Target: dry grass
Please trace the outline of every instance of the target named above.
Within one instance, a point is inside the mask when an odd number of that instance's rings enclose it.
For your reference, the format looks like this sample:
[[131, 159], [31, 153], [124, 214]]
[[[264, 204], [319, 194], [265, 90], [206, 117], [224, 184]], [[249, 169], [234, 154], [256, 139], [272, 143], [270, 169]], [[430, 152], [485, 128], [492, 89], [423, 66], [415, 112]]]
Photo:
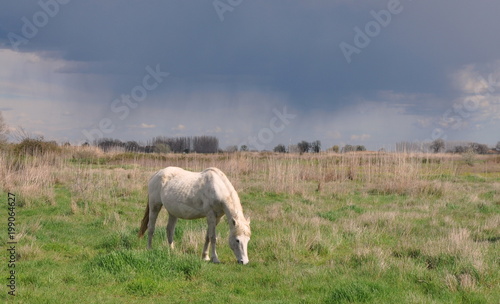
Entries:
[[[110, 185], [89, 185], [90, 175], [101, 175], [104, 184], [108, 177], [125, 173], [124, 165], [136, 166], [126, 169], [127, 178], [132, 180], [143, 177], [144, 168], [151, 168], [151, 173], [160, 168], [168, 166], [177, 166], [197, 171], [213, 166], [218, 167], [228, 175], [235, 184], [239, 183], [244, 187], [256, 187], [268, 191], [283, 193], [293, 193], [308, 194], [310, 189], [327, 192], [340, 183], [358, 182], [373, 187], [376, 191], [401, 194], [413, 194], [441, 192], [441, 184], [430, 181], [428, 177], [444, 175], [451, 177], [464, 174], [466, 169], [468, 173], [489, 173], [500, 172], [500, 164], [495, 157], [488, 158], [482, 157], [479, 164], [471, 168], [462, 163], [460, 156], [448, 155], [369, 153], [327, 154], [308, 154], [304, 155], [265, 153], [243, 153], [208, 155], [190, 154], [186, 155], [178, 154], [156, 155], [121, 153], [110, 153], [106, 154], [95, 148], [82, 148], [70, 147], [57, 154], [29, 157], [20, 157], [7, 153], [0, 153], [0, 176], [4, 177], [2, 187], [6, 189], [13, 188], [18, 189], [29, 186], [42, 188], [67, 179], [75, 180], [75, 191], [82, 193], [87, 191], [96, 192], [95, 187]], [[114, 166], [118, 172], [103, 171], [103, 166], [96, 166], [95, 170], [89, 169], [88, 163]]]

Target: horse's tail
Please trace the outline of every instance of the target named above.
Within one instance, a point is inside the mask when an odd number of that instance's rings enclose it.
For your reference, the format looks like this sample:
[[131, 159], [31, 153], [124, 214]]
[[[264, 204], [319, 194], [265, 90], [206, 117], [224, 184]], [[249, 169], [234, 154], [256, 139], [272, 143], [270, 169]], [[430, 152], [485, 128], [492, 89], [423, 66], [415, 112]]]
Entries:
[[144, 216], [141, 222], [141, 226], [138, 234], [139, 238], [143, 237], [144, 234], [148, 227], [149, 219], [149, 194], [148, 196], [148, 201]]

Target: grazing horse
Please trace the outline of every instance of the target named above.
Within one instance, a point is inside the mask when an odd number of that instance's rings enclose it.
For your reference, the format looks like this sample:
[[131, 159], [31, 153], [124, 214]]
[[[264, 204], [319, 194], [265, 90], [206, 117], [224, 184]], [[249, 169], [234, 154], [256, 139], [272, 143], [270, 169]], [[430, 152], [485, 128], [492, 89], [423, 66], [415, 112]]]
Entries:
[[[202, 256], [204, 260], [220, 263], [216, 251], [216, 227], [223, 215], [226, 215], [230, 229], [229, 244], [235, 255], [238, 263], [245, 264], [249, 262], [247, 251], [247, 245], [251, 235], [250, 221], [244, 217], [242, 208], [238, 194], [224, 173], [216, 168], [209, 168], [201, 172], [190, 172], [177, 167], [168, 167], [157, 172], [150, 180], [148, 186], [148, 204], [140, 226], [139, 237], [143, 236], [148, 229], [148, 249], [152, 248], [152, 239], [158, 214], [162, 207], [165, 207], [169, 215], [166, 231], [169, 245], [172, 249], [175, 226], [178, 219], [196, 219], [206, 217], [208, 225]], [[210, 243], [210, 258], [207, 252]]]

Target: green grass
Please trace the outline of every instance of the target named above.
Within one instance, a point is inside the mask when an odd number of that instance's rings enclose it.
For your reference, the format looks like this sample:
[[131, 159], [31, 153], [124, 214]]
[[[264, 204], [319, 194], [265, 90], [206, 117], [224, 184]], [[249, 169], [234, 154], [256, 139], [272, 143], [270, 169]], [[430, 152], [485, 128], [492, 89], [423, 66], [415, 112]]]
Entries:
[[[432, 169], [433, 174], [424, 174], [413, 182], [438, 191], [401, 191], [402, 186], [395, 184], [387, 185], [387, 179], [395, 172], [377, 172], [377, 177], [363, 173], [361, 181], [345, 179], [324, 181], [320, 191], [311, 180], [293, 180], [295, 191], [282, 191], [282, 185], [272, 185], [273, 180], [262, 182], [268, 158], [260, 156], [249, 160], [255, 168], [230, 176], [239, 190], [245, 213], [251, 217], [252, 238], [249, 244], [250, 264], [239, 266], [227, 244], [228, 228], [224, 219], [218, 227], [219, 240], [217, 248], [221, 264], [206, 263], [201, 260], [201, 251], [206, 224], [205, 220], [187, 221], [179, 220], [175, 236], [176, 247], [171, 251], [165, 243], [166, 212], [161, 212], [154, 240], [154, 250], [146, 251], [146, 240], [137, 238], [138, 227], [145, 208], [147, 179], [159, 166], [150, 167], [128, 154], [119, 159], [107, 158], [97, 161], [69, 161], [51, 174], [57, 177], [48, 191], [31, 192], [23, 190], [18, 179], [9, 190], [17, 193], [18, 203], [16, 222], [20, 239], [17, 245], [17, 297], [7, 296], [6, 286], [2, 283], [0, 300], [9, 303], [303, 303], [494, 303], [500, 296], [500, 281], [498, 253], [500, 249], [500, 194], [496, 176], [466, 171], [454, 173], [446, 167], [449, 160], [414, 161], [418, 170]], [[319, 167], [326, 163], [337, 166], [340, 162], [320, 158], [313, 161], [297, 156], [298, 160], [285, 158], [282, 164]], [[229, 158], [214, 157], [201, 159], [177, 158], [193, 169], [199, 166], [198, 160], [222, 167]], [[5, 278], [8, 272], [6, 262], [1, 262], [0, 275]], [[5, 223], [7, 208], [0, 208], [0, 216]], [[7, 233], [0, 233], [0, 242], [5, 245]], [[6, 202], [7, 196], [5, 189], [0, 195]], [[466, 165], [461, 170], [478, 170]]]
[[324, 212], [318, 214], [319, 216], [328, 220], [334, 222], [340, 218], [343, 217], [353, 216], [354, 215], [363, 213], [364, 211], [363, 209], [355, 205], [347, 205], [349, 206], [342, 207], [335, 210]]

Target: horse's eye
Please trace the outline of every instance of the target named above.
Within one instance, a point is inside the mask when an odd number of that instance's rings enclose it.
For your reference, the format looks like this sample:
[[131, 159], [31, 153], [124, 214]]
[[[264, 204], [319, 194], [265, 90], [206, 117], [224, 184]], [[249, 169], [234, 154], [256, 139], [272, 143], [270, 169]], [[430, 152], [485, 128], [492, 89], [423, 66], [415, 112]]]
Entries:
[[240, 243], [240, 240], [238, 239], [235, 240], [237, 241], [235, 242]]

